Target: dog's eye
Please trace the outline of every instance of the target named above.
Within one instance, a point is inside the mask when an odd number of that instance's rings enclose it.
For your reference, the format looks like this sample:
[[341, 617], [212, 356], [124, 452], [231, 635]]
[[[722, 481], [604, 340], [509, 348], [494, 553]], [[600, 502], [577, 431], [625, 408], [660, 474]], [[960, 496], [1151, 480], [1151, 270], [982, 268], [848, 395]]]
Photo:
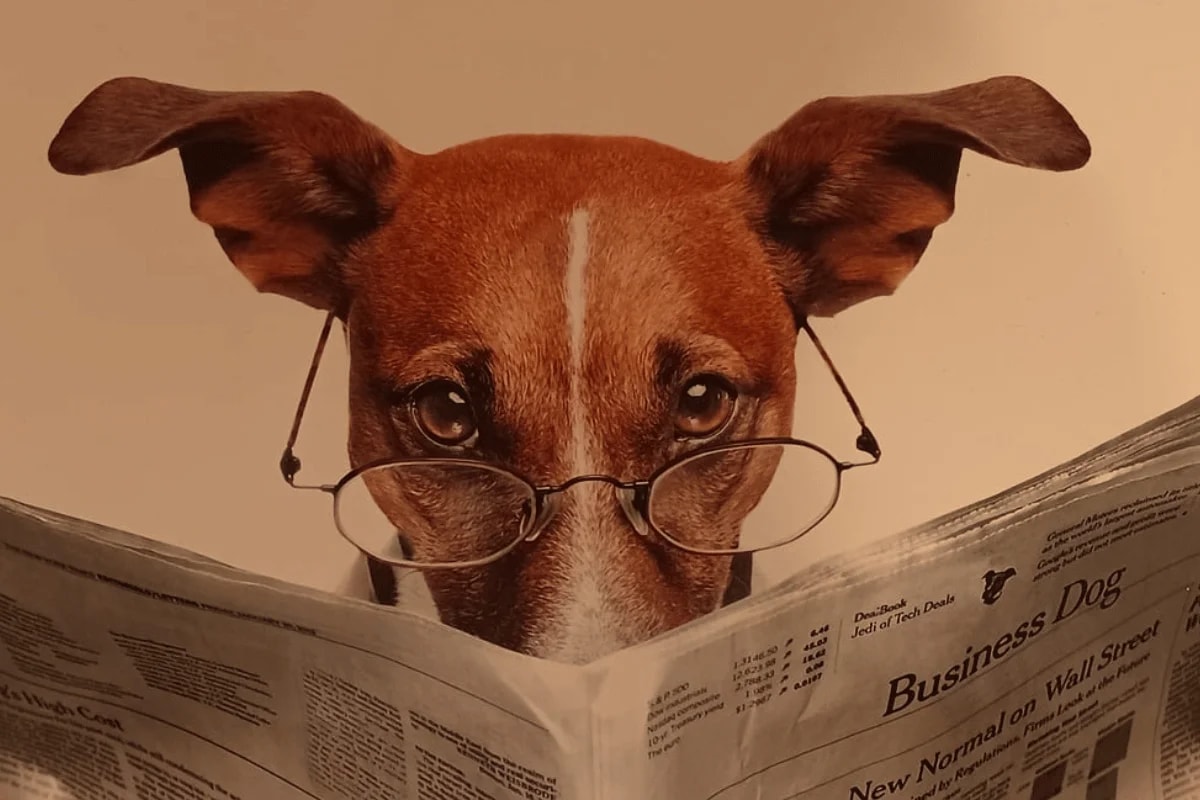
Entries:
[[472, 438], [477, 430], [475, 417], [464, 389], [449, 380], [434, 380], [420, 386], [412, 395], [411, 406], [414, 418], [422, 433], [436, 443], [443, 445], [460, 445]]
[[728, 383], [714, 376], [706, 376], [694, 379], [686, 384], [679, 398], [675, 416], [675, 427], [678, 434], [686, 438], [704, 438], [712, 435], [721, 429], [732, 416], [735, 407], [736, 393]]

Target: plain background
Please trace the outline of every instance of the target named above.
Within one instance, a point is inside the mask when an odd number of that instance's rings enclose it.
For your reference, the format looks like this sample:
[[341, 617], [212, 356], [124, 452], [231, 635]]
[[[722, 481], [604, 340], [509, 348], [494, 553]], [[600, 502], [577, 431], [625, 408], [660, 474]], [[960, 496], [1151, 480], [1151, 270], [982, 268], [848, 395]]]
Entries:
[[[335, 587], [354, 555], [333, 529], [327, 499], [289, 491], [275, 468], [322, 317], [285, 299], [256, 294], [224, 258], [208, 229], [191, 218], [177, 157], [171, 154], [127, 171], [83, 179], [56, 175], [45, 162], [46, 146], [67, 113], [96, 83], [127, 73], [212, 89], [319, 89], [333, 94], [416, 150], [431, 151], [473, 138], [512, 130], [620, 133], [653, 137], [711, 158], [732, 158], [806, 102], [823, 95], [927, 91], [1000, 74], [1023, 74], [1043, 84], [1071, 110], [1093, 142], [1094, 160], [1079, 173], [1037, 173], [964, 156], [956, 216], [937, 233], [920, 267], [893, 298], [874, 300], [818, 327], [886, 450], [882, 464], [850, 478], [842, 503], [825, 526], [765, 564], [779, 575], [817, 556], [897, 531], [1021, 481], [1199, 394], [1196, 238], [1200, 53], [1194, 39], [1200, 7], [1186, 2], [798, 2], [721, 4], [618, 2], [257, 2], [162, 3], [122, 2], [23, 5], [0, 25], [0, 95], [4, 118], [0, 165], [0, 230], [5, 249], [0, 309], [0, 494], [190, 547], [227, 562], [322, 588]], [[344, 357], [335, 339], [299, 446], [307, 479], [332, 481], [345, 469]], [[856, 428], [803, 340], [797, 432], [849, 456]]]

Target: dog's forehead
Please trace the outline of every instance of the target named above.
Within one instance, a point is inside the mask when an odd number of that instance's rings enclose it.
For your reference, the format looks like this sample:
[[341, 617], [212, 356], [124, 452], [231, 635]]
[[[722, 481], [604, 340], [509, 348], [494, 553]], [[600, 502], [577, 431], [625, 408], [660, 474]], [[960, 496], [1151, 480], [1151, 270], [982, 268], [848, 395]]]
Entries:
[[790, 318], [747, 214], [745, 188], [730, 164], [707, 160], [647, 139], [530, 134], [481, 140], [419, 158], [397, 188], [394, 214], [357, 265], [356, 302], [385, 339], [392, 339], [398, 361], [445, 340], [474, 341], [492, 352], [526, 361], [535, 353], [560, 358], [574, 314], [586, 313], [589, 345], [635, 359], [663, 335], [695, 333], [730, 343], [752, 361], [775, 358]]

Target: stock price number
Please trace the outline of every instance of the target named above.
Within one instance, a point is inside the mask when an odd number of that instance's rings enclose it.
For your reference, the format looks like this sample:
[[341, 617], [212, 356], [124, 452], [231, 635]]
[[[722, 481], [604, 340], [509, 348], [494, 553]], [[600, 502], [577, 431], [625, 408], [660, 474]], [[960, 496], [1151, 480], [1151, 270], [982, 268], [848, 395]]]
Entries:
[[762, 651], [741, 657], [734, 661], [732, 666], [735, 672], [754, 665], [767, 661], [774, 662], [774, 658], [778, 651], [777, 645], [771, 645]]
[[755, 676], [761, 675], [769, 671], [773, 671], [773, 668], [776, 664], [776, 658], [772, 657], [765, 660], [749, 664], [734, 670], [733, 676], [733, 680], [738, 683], [751, 679]]
[[738, 715], [744, 714], [752, 709], [765, 704], [772, 696], [768, 693], [764, 693], [744, 702], [740, 703], [735, 706], [735, 713]]
[[775, 675], [774, 669], [769, 669], [754, 675], [749, 676], [736, 682], [734, 688], [735, 693], [743, 693], [747, 699], [761, 695], [769, 695], [772, 689]]

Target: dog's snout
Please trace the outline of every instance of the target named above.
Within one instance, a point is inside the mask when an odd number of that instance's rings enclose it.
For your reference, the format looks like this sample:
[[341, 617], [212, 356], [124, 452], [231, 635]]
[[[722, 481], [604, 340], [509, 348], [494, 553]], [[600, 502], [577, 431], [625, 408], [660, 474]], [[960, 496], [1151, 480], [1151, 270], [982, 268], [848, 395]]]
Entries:
[[605, 502], [595, 495], [611, 493], [624, 517], [634, 532], [641, 536], [648, 536], [650, 528], [645, 510], [648, 494], [646, 485], [625, 483], [604, 475], [590, 475], [573, 478], [559, 486], [544, 492], [526, 541], [531, 542], [536, 541], [540, 534], [561, 513], [569, 495], [587, 491], [592, 494], [585, 502]]
[[584, 663], [631, 644], [651, 633], [638, 612], [644, 587], [629, 566], [646, 559], [633, 520], [642, 518], [633, 506], [633, 490], [602, 480], [577, 481], [550, 496], [557, 498], [557, 515], [545, 521], [534, 551], [529, 553], [530, 564], [553, 565], [550, 610], [534, 639], [535, 655], [572, 663]]
[[588, 479], [571, 482], [549, 496], [557, 498], [556, 516], [545, 521], [545, 527], [554, 530], [555, 535], [568, 540], [560, 545], [574, 552], [585, 550], [623, 549], [627, 543], [622, 540], [634, 533], [629, 529], [632, 522], [626, 509], [640, 517], [634, 505], [633, 490], [602, 478]]

